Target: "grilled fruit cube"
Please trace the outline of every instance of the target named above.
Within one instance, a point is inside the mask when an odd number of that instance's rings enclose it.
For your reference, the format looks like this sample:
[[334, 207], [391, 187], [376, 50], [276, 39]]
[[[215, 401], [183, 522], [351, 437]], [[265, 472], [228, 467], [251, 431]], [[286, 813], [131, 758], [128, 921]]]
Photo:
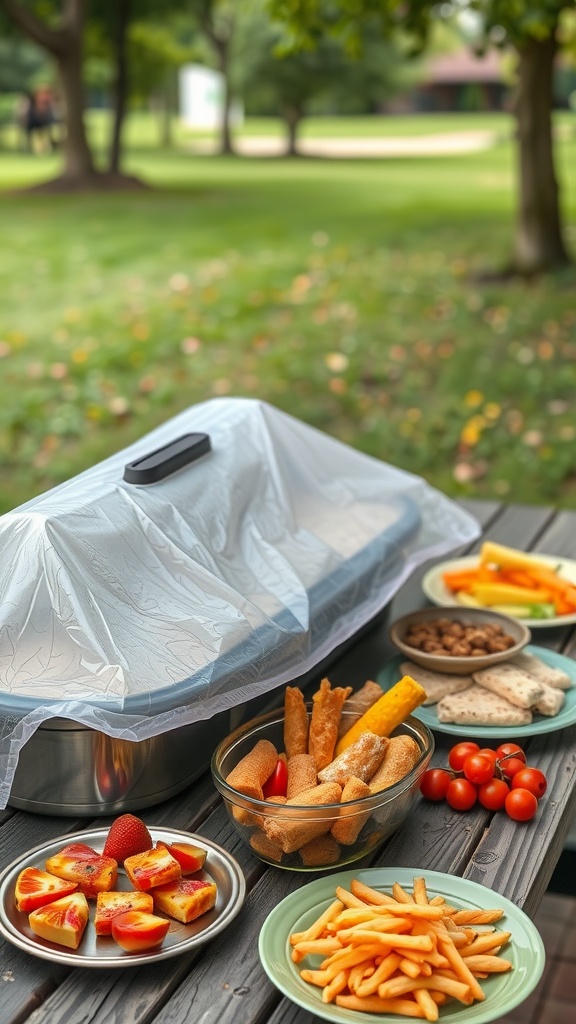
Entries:
[[159, 885], [175, 880], [181, 876], [181, 869], [178, 862], [167, 849], [155, 848], [125, 859], [124, 868], [131, 883], [138, 890], [149, 890]]
[[74, 949], [78, 949], [88, 921], [89, 911], [87, 900], [84, 894], [79, 892], [75, 892], [29, 913], [29, 921], [30, 927], [35, 934], [48, 941]]
[[85, 844], [73, 842], [45, 861], [45, 866], [47, 871], [59, 877], [78, 883], [79, 891], [90, 897], [96, 896], [98, 892], [112, 890], [117, 880], [117, 862], [112, 858], [103, 856]]
[[27, 913], [46, 905], [75, 891], [78, 887], [76, 882], [68, 881], [35, 867], [29, 867], [22, 870], [18, 876], [15, 887], [15, 902], [18, 910]]
[[158, 840], [156, 844], [157, 848], [162, 848], [167, 849], [180, 865], [182, 874], [187, 875], [197, 872], [202, 868], [205, 862], [207, 854], [207, 850], [189, 843], [181, 842], [168, 843]]
[[174, 882], [157, 887], [153, 892], [155, 910], [161, 911], [185, 924], [189, 923], [202, 915], [214, 907], [217, 895], [217, 885], [212, 881], [197, 880], [188, 878], [182, 878]]
[[111, 929], [112, 919], [120, 914], [133, 910], [152, 912], [154, 908], [152, 895], [144, 892], [129, 892], [112, 891], [98, 893], [97, 897], [95, 919], [94, 917], [95, 932], [97, 936], [111, 935]]
[[134, 910], [120, 914], [113, 918], [111, 927], [113, 939], [125, 950], [131, 952], [139, 952], [152, 948], [161, 944], [170, 927], [170, 922], [151, 913]]

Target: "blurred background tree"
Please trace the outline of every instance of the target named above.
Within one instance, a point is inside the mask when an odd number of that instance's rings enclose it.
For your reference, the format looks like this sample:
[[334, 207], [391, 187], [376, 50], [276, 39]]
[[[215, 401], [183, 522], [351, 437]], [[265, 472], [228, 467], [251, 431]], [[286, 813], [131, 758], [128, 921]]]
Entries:
[[397, 0], [341, 0], [336, 4], [329, 0], [268, 0], [269, 11], [291, 31], [291, 48], [307, 50], [318, 46], [327, 34], [336, 34], [356, 53], [361, 52], [364, 24], [376, 26], [384, 38], [391, 38], [400, 29], [413, 37], [415, 49], [420, 51], [426, 47], [432, 27], [438, 18], [459, 18], [471, 46], [480, 51], [490, 45], [511, 49], [516, 57], [516, 84], [514, 108], [518, 145], [518, 205], [513, 251], [509, 271], [527, 276], [570, 264], [570, 257], [565, 243], [554, 154], [552, 123], [554, 70], [560, 46], [567, 43], [570, 32], [565, 16], [576, 9], [576, 0], [532, 0], [528, 3], [508, 0], [457, 0], [439, 5], [433, 0], [420, 0], [407, 4]]

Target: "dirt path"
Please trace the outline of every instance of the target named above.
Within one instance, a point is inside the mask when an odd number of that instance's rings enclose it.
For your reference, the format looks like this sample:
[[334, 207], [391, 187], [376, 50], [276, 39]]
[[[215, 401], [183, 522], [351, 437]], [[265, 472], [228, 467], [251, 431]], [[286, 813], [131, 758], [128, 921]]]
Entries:
[[[395, 157], [429, 155], [441, 155], [473, 152], [489, 148], [496, 141], [496, 133], [489, 131], [471, 131], [420, 136], [329, 138], [303, 138], [299, 141], [298, 150], [302, 155], [319, 157], [352, 158]], [[236, 150], [240, 155], [255, 156], [279, 156], [285, 153], [285, 139], [264, 136], [238, 137], [235, 143]], [[196, 141], [191, 148], [191, 152], [208, 154], [217, 151], [214, 141]]]

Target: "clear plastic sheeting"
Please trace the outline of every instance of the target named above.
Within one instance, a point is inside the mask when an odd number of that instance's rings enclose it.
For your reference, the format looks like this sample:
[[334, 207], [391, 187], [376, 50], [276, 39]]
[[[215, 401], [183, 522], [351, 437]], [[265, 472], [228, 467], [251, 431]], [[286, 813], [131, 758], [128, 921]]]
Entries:
[[[478, 537], [476, 520], [423, 480], [355, 450], [264, 403], [245, 399], [215, 399], [188, 409], [125, 450], [0, 518], [0, 806], [6, 806], [21, 746], [47, 718], [65, 718], [122, 739], [139, 740], [213, 716], [307, 672], [360, 629], [382, 609], [416, 566]], [[156, 483], [139, 485], [123, 480], [124, 466], [188, 433], [208, 433], [212, 451]]]

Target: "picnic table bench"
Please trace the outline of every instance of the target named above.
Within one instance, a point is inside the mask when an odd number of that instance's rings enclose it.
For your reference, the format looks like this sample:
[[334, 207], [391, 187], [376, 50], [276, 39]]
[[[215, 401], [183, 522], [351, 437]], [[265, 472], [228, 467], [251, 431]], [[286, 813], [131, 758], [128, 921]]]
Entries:
[[[130, 968], [101, 970], [67, 966], [33, 957], [0, 938], [0, 1019], [3, 1024], [110, 1024], [236, 1024], [309, 1024], [320, 1019], [289, 1001], [270, 983], [258, 959], [258, 935], [266, 916], [285, 896], [318, 877], [269, 867], [252, 856], [235, 834], [207, 771], [193, 786], [163, 804], [138, 812], [148, 825], [168, 826], [196, 833], [220, 844], [238, 860], [248, 884], [245, 903], [231, 926], [203, 946], [183, 955]], [[531, 737], [525, 744], [531, 761], [546, 773], [549, 785], [535, 821], [518, 825], [502, 813], [492, 814], [478, 806], [462, 815], [443, 804], [429, 804], [419, 797], [405, 825], [358, 867], [395, 866], [440, 871], [474, 880], [509, 898], [533, 918], [562, 851], [576, 807], [576, 726]], [[483, 536], [519, 548], [572, 557], [576, 535], [576, 512], [486, 502], [462, 502], [482, 523]], [[428, 604], [420, 586], [425, 567], [414, 573], [376, 624], [336, 659], [328, 674], [334, 685], [359, 685], [376, 674], [395, 655], [388, 640], [388, 625], [401, 614]], [[67, 833], [108, 825], [112, 819], [47, 817], [8, 808], [0, 814], [0, 866], [4, 866], [32, 847]], [[536, 630], [532, 642], [574, 658], [576, 640], [573, 626]], [[437, 733], [433, 764], [443, 764], [455, 738]]]

